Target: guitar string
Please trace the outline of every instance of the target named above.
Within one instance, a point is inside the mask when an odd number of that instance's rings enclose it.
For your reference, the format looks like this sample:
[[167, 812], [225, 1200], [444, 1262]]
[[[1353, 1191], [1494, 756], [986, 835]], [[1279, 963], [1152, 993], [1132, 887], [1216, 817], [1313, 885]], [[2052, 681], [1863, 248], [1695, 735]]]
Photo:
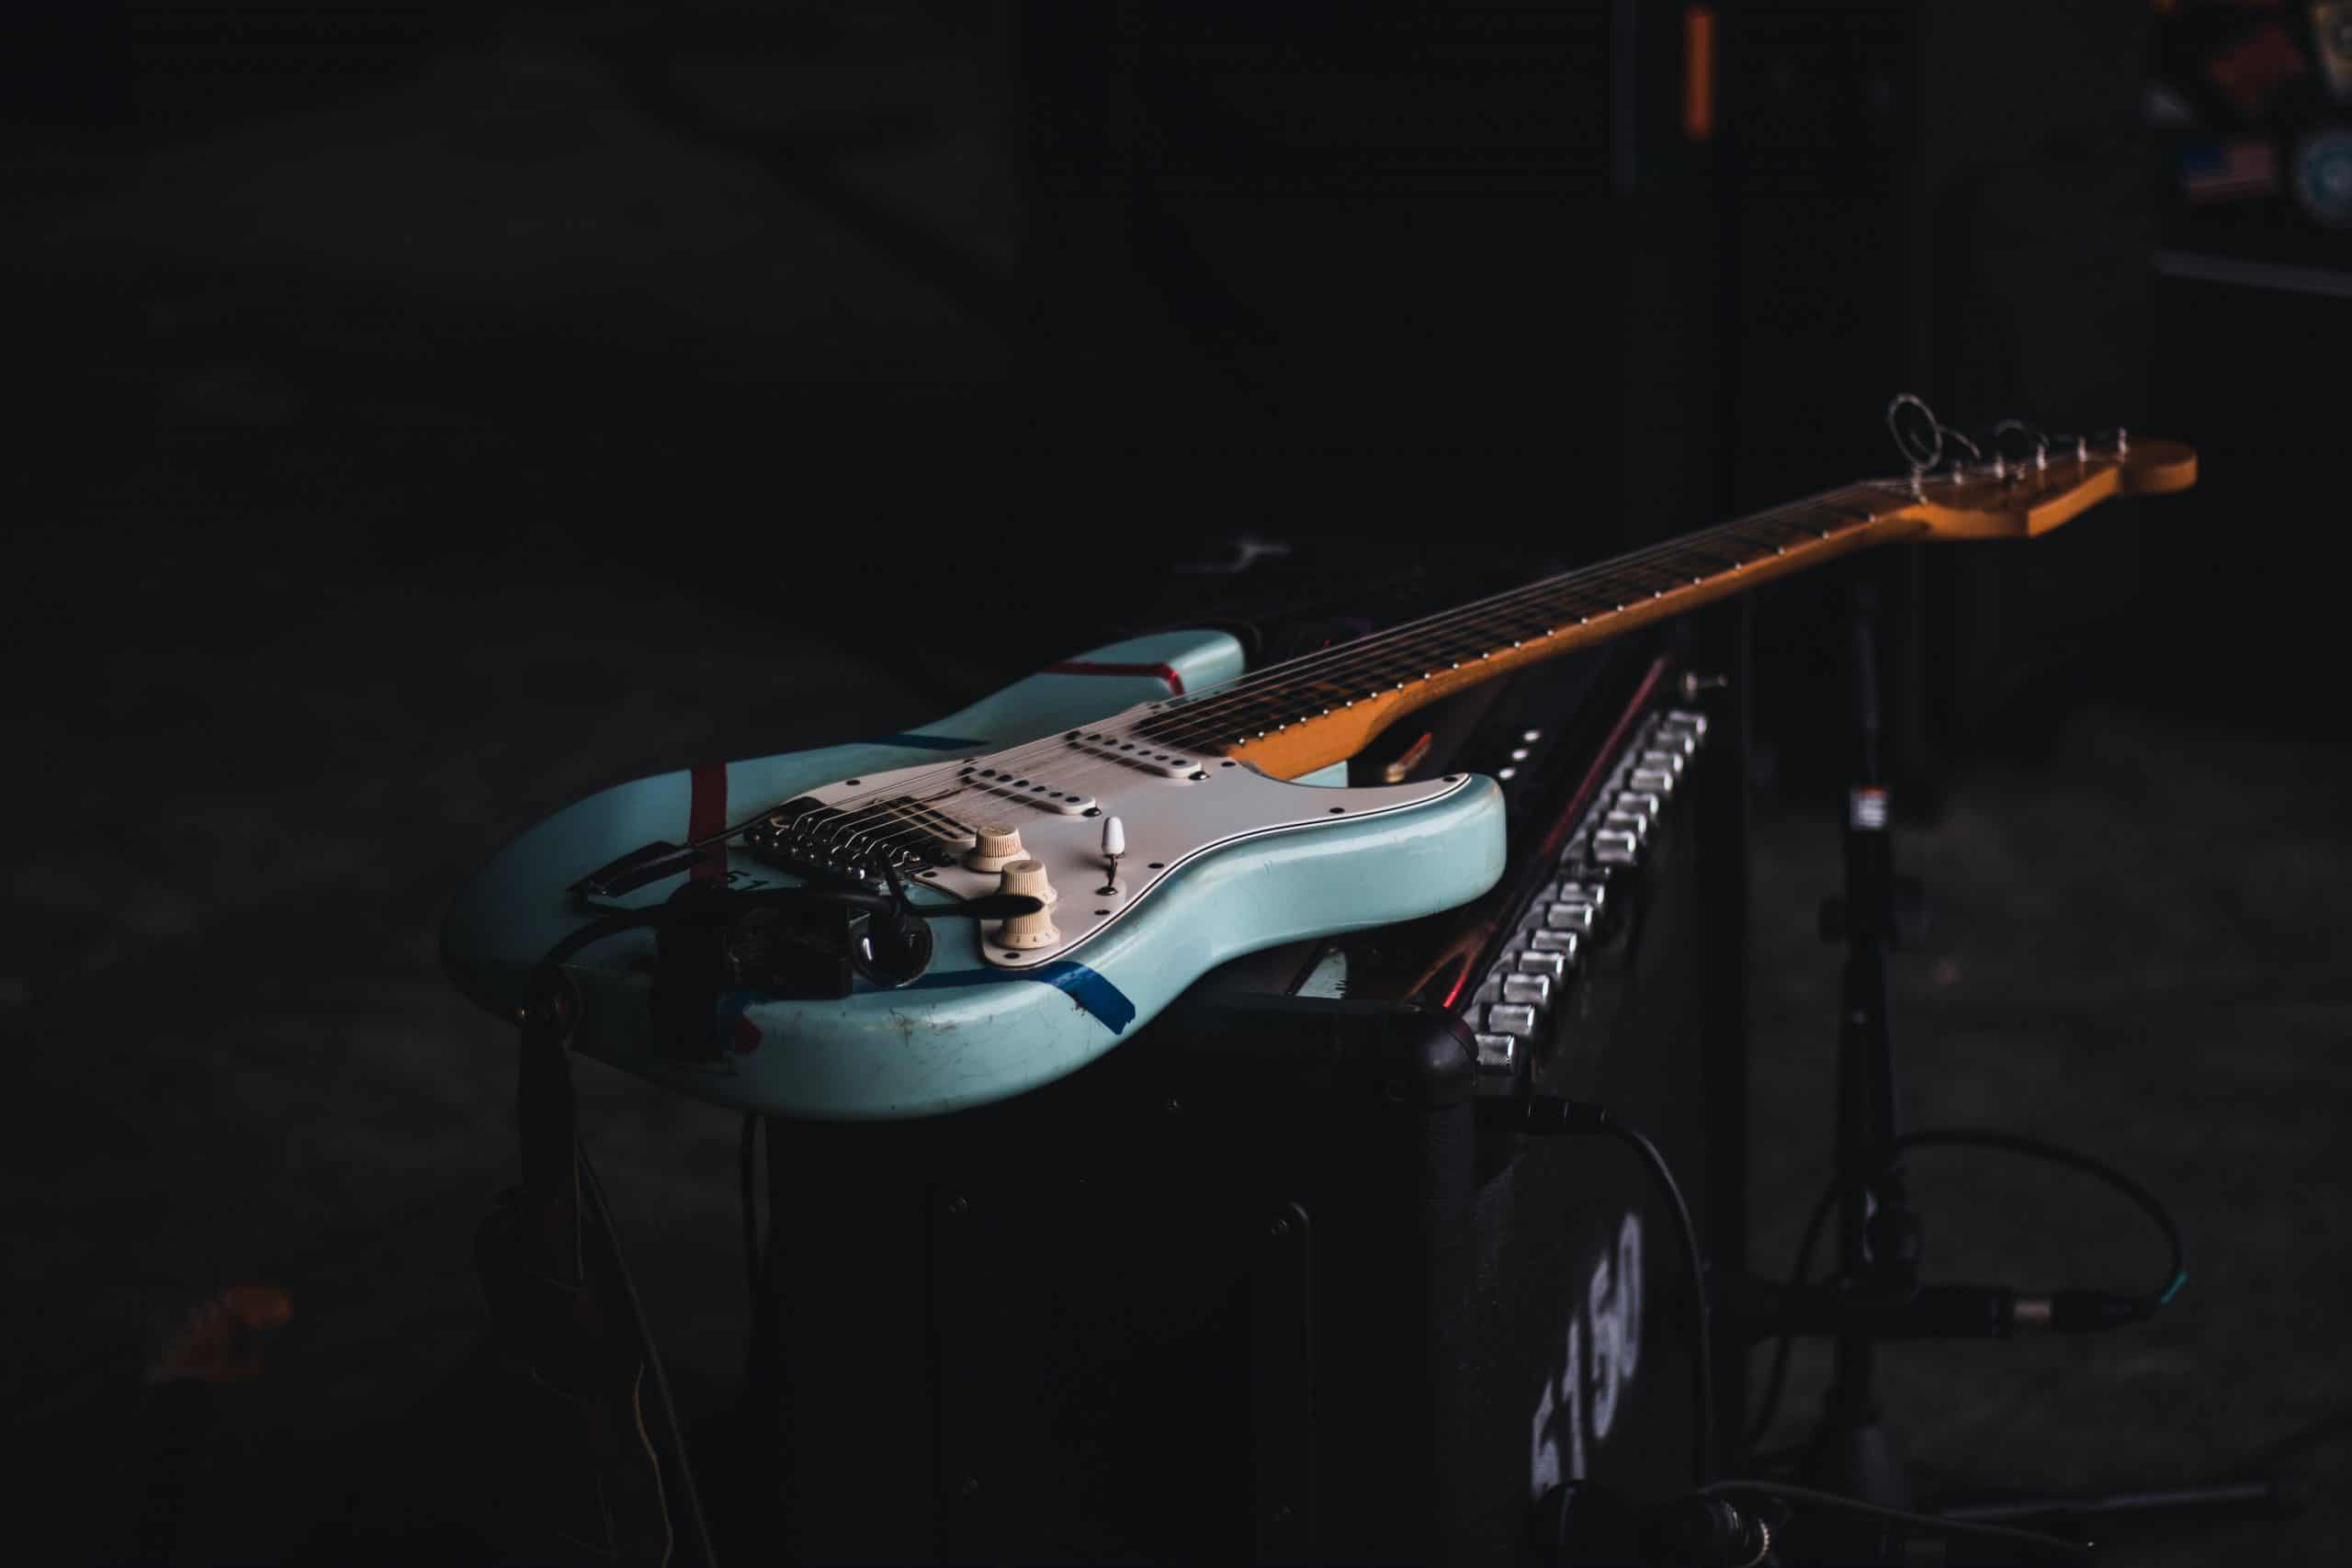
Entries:
[[[1288, 661], [1261, 673], [1261, 680], [1229, 683], [1214, 691], [1227, 698], [1238, 686], [1254, 685], [1261, 693], [1271, 686], [1295, 686], [1302, 669], [1335, 661], [1348, 661], [1351, 675], [1363, 680], [1370, 671], [1360, 655], [1376, 652], [1382, 665], [1389, 664], [1398, 645], [1437, 632], [1448, 635], [1495, 624], [1498, 612], [1546, 608], [1544, 620], [1562, 618], [1547, 607], [1527, 603], [1555, 591], [1600, 592], [1614, 602], [1621, 592], [1635, 603], [1663, 596], [1671, 590], [1702, 585], [1712, 576], [1725, 576], [1770, 558], [1758, 547], [1772, 541], [1755, 538], [1758, 525], [1786, 521], [1834, 500], [1852, 501], [1853, 485], [1665, 543], [1596, 567], [1558, 576], [1459, 610], [1424, 617], [1422, 622], [1335, 649], [1324, 659]], [[918, 820], [906, 807], [910, 801], [956, 822], [956, 816], [938, 809], [967, 788], [989, 789], [967, 782], [927, 797], [913, 796], [914, 788], [944, 779], [961, 767], [935, 771], [871, 792], [865, 798], [888, 797], [824, 824], [837, 853], [890, 851], [910, 838], [938, 838], [935, 827]], [[1790, 546], [1823, 543], [1877, 520], [1831, 510], [1838, 524], [1824, 529], [1816, 520], [1801, 525], [1803, 532], [1774, 546], [1773, 556], [1785, 554]], [[1143, 727], [1151, 721], [1159, 704], [1135, 708], [1098, 722], [1114, 734], [1146, 734], [1166, 744], [1184, 744]], [[1125, 765], [1109, 759], [1091, 766], [1066, 762], [1055, 771], [1054, 782], [1064, 785], [1124, 774]], [[1054, 739], [986, 759], [1008, 765], [1007, 776], [1020, 773], [1022, 761], [1061, 752]], [[1035, 818], [1054, 809], [1013, 797], [1000, 797], [1012, 811]], [[1566, 628], [1504, 623], [1502, 631], [1520, 631], [1532, 641]], [[1664, 589], [1650, 587], [1657, 561], [1680, 558]], [[1386, 671], [1427, 679], [1433, 671], [1416, 667], [1432, 662], [1427, 656]], [[1693, 576], [1679, 568], [1708, 560], [1718, 563], [1713, 570]], [[1229, 718], [1235, 704], [1231, 700], [1202, 705]], [[1730, 555], [1718, 554], [1709, 547], [1725, 544], [1739, 546]], [[1601, 616], [1620, 612], [1621, 602], [1595, 611]], [[1195, 739], [1212, 732], [1206, 727], [1193, 726]], [[1594, 615], [1580, 616], [1576, 625], [1588, 623]], [[1223, 722], [1218, 728], [1228, 732], [1233, 726]]]
[[[1605, 565], [1612, 570], [1589, 575], [1572, 574], [1536, 586], [1535, 601], [1508, 605], [1509, 616], [1482, 615], [1467, 621], [1431, 628], [1442, 639], [1430, 644], [1419, 636], [1404, 640], [1419, 646], [1366, 649], [1378, 655], [1374, 660], [1349, 661], [1348, 674], [1361, 679], [1375, 677], [1391, 691], [1400, 686], [1393, 678], [1401, 673], [1418, 681], [1504, 651], [1499, 639], [1510, 637], [1513, 648], [1556, 635], [1679, 590], [1700, 586], [1713, 578], [1729, 576], [1772, 558], [1770, 553], [1757, 553], [1751, 540], [1748, 551], [1724, 555], [1706, 547], [1735, 540], [1734, 529], [1747, 529], [1770, 520], [1760, 514], [1675, 541], [1671, 546]], [[1189, 725], [1191, 740], [1222, 737], [1231, 727], [1202, 726], [1187, 709], [1175, 712]], [[1694, 575], [1685, 570], [1663, 570], [1666, 560], [1695, 564], [1712, 560], [1713, 570]], [[1462, 643], [1454, 633], [1489, 629], [1496, 635]], [[1304, 671], [1272, 684], [1296, 692]], [[1377, 687], [1345, 706], [1383, 694]], [[1816, 539], [1826, 536], [1821, 530], [1807, 529]], [[1229, 710], [1214, 716], [1232, 717]]]
[[[1677, 555], [1708, 558], [1711, 545], [1733, 541], [1753, 545], [1741, 533], [1812, 510], [1828, 510], [1842, 526], [1808, 528], [1813, 539], [1794, 538], [1775, 547], [1774, 556], [1785, 554], [1791, 544], [1826, 543], [1840, 535], [1882, 521], [1883, 514], [1867, 510], [1891, 498], [1903, 505], [1918, 499], [1911, 487], [1897, 479], [1871, 479], [1855, 481], [1584, 569], [1559, 574], [1472, 604], [1433, 614], [1381, 633], [1209, 687], [1193, 703], [1139, 705], [1095, 722], [1102, 729], [1135, 735], [1157, 714], [1181, 714], [1192, 725], [1213, 715], [1228, 717], [1237, 706], [1264, 700], [1271, 688], [1294, 684], [1308, 670], [1351, 660], [1361, 673], [1363, 655], [1374, 655], [1379, 665], [1388, 665], [1405, 643], [1433, 633], [1451, 635], [1528, 607], [1527, 601], [1554, 592], [1633, 589], [1637, 602], [1647, 573], [1658, 561]], [[926, 798], [912, 796], [913, 789], [953, 777], [962, 765], [934, 770], [835, 804], [834, 810], [876, 800], [828, 821], [829, 833], [835, 837], [845, 824], [858, 824], [853, 837], [888, 827], [888, 822], [867, 824], [877, 813], [904, 824], [875, 839], [869, 848], [885, 848], [913, 836], [936, 837], [935, 829], [905, 818], [910, 800], [963, 827], [955, 815], [937, 808], [972, 786], [958, 784]], [[1648, 592], [1656, 599], [1677, 588], [1694, 587], [1774, 558], [1759, 554], [1713, 557], [1731, 564]], [[986, 755], [986, 761], [1019, 765], [1059, 753], [1066, 733]], [[1057, 772], [1057, 782], [1123, 776], [1126, 765], [1109, 759], [1092, 766], [1066, 764]], [[1001, 813], [1042, 818], [1052, 808], [1001, 795], [991, 803]], [[1965, 473], [1930, 475], [1931, 481], [1954, 485], [1967, 481]], [[1831, 503], [1863, 504], [1865, 514], [1859, 518]], [[1215, 731], [1195, 728], [1191, 738], [1198, 739]], [[1555, 626], [1535, 635], [1539, 638], [1566, 628]], [[1429, 679], [1432, 671], [1421, 670], [1415, 678]], [[1618, 605], [1599, 615], [1618, 613]]]
[[[1213, 716], [1222, 720], [1278, 687], [1294, 687], [1310, 671], [1344, 666], [1363, 677], [1432, 634], [1449, 637], [1487, 628], [1524, 634], [1514, 645], [1542, 638], [1679, 589], [1700, 586], [1810, 543], [1821, 543], [1877, 520], [1832, 512], [1842, 526], [1807, 525], [1805, 533], [1764, 554], [1740, 534], [1770, 524], [1789, 524], [1800, 513], [1826, 507], [1872, 482], [1861, 480], [1466, 604], [1455, 607], [1208, 688], [1193, 703], [1139, 705], [1089, 726], [1133, 735], [1158, 714], [1176, 717], [1181, 734], [1159, 733], [1163, 743], [1188, 750], [1187, 739], [1206, 739], [1231, 726], [1206, 723]], [[958, 777], [966, 764], [958, 762], [830, 804], [839, 814], [823, 824], [826, 837], [838, 845], [866, 832], [876, 813], [903, 817], [909, 800], [932, 808], [973, 786], [968, 784], [926, 798], [919, 793], [925, 786]], [[1549, 613], [1545, 629], [1519, 623], [1538, 600], [1572, 591], [1605, 596], [1611, 604], [1569, 622]], [[1016, 775], [1029, 763], [1059, 753], [1068, 732], [980, 757]], [[1652, 588], [1657, 563], [1675, 557], [1712, 558], [1727, 564], [1696, 576], [1678, 571], [1664, 588]], [[1108, 758], [1057, 771], [1058, 783], [1124, 776], [1129, 766]], [[864, 847], [866, 853], [913, 836], [936, 836], [935, 830], [910, 820]], [[1001, 795], [1002, 808], [1040, 818], [1053, 808]], [[1385, 669], [1383, 678], [1409, 670], [1420, 680], [1435, 673], [1427, 657]], [[1724, 543], [1748, 547], [1725, 555], [1708, 548]], [[1449, 648], [1441, 661], [1458, 669]]]
[[[1205, 721], [1212, 716], [1227, 716], [1272, 686], [1294, 684], [1311, 671], [1382, 662], [1400, 645], [1437, 633], [1454, 634], [1497, 625], [1498, 616], [1530, 608], [1532, 601], [1568, 588], [1615, 595], [1620, 589], [1632, 590], [1634, 572], [1655, 561], [1693, 550], [1701, 541], [1720, 542], [1732, 529], [1781, 520], [1816, 503], [1810, 498], [1582, 569], [1577, 569], [1468, 605], [1449, 608], [1385, 631], [1239, 677], [1204, 691], [1193, 703], [1137, 705], [1087, 728], [1118, 727], [1123, 719], [1133, 721], [1119, 733], [1133, 733], [1157, 715], [1182, 716], [1175, 720], [1195, 739], [1216, 732]], [[960, 774], [967, 763], [948, 765], [830, 804], [840, 815], [824, 825], [835, 838], [862, 821], [866, 812], [886, 808], [927, 786]], [[1018, 775], [1028, 764], [1061, 753], [1068, 731], [973, 759], [997, 764], [999, 771]], [[1057, 771], [1057, 779], [1122, 776], [1128, 766], [1104, 758], [1102, 762]], [[1053, 808], [1002, 795], [1006, 807], [1043, 815]], [[1770, 558], [1758, 554], [1734, 558], [1741, 564], [1724, 569], [1723, 575]], [[1528, 629], [1504, 623], [1503, 631]], [[1184, 746], [1183, 739], [1170, 738], [1168, 744]], [[1651, 597], [1645, 585], [1636, 597]]]
[[[1632, 594], [1631, 603], [1663, 595], [1667, 589], [1650, 590], [1645, 572], [1659, 561], [1676, 556], [1704, 555], [1707, 546], [1736, 541], [1753, 547], [1756, 541], [1740, 539], [1740, 531], [1792, 519], [1803, 512], [1822, 509], [1871, 480], [1826, 491], [1585, 568], [1561, 574], [1468, 605], [1442, 611], [1366, 638], [1339, 645], [1323, 654], [1285, 662], [1207, 690], [1198, 705], [1141, 705], [1097, 723], [1111, 727], [1131, 721], [1120, 733], [1135, 733], [1157, 713], [1179, 713], [1203, 735], [1192, 707], [1227, 716], [1238, 704], [1260, 699], [1237, 694], [1295, 682], [1307, 670], [1340, 663], [1361, 664], [1368, 654], [1385, 663], [1402, 644], [1436, 633], [1456, 634], [1532, 606], [1528, 602], [1564, 590]], [[838, 815], [822, 825], [828, 839], [838, 844], [890, 825], [871, 821], [876, 814], [902, 818], [909, 798], [932, 808], [973, 786], [967, 784], [925, 798], [915, 792], [959, 774], [965, 765], [956, 763], [831, 804]], [[985, 756], [1011, 774], [1048, 755], [1059, 755], [1066, 737], [1056, 735]], [[1773, 552], [1782, 555], [1790, 546], [1822, 542], [1874, 520], [1833, 512], [1844, 527], [1821, 528], [1816, 523]], [[1126, 765], [1106, 760], [1101, 764], [1057, 770], [1057, 782], [1121, 776]], [[937, 836], [918, 822], [906, 822], [865, 846], [868, 851], [892, 845], [910, 836]], [[1731, 563], [1712, 575], [1724, 576], [1773, 557], [1758, 553], [1716, 557]], [[1041, 818], [1053, 808], [1009, 796], [999, 796], [1003, 810]], [[1671, 588], [1696, 586], [1708, 580], [1677, 573]], [[1504, 629], [1534, 632], [1534, 628], [1508, 626]]]

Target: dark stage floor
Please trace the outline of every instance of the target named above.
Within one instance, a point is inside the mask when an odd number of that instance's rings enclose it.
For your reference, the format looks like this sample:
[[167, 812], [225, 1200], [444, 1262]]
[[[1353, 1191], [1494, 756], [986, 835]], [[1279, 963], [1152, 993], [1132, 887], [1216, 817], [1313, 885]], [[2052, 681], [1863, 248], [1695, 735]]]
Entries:
[[[485, 1332], [470, 1237], [510, 1159], [508, 1037], [441, 979], [435, 931], [455, 882], [510, 831], [603, 784], [675, 765], [911, 728], [991, 682], [986, 660], [933, 670], [726, 592], [730, 569], [819, 573], [870, 497], [797, 484], [832, 430], [983, 401], [1003, 378], [1004, 341], [949, 296], [741, 162], [650, 130], [583, 58], [514, 51], [455, 59], [378, 101], [193, 140], [94, 179], [74, 164], [39, 201], [8, 311], [35, 400], [50, 409], [19, 468], [42, 492], [16, 520], [11, 716], [18, 830], [1, 898], [0, 1032], [20, 1072], [5, 1109], [12, 1339], [6, 1407], [41, 1561], [125, 1551], [140, 1358], [160, 1325], [223, 1284], [275, 1283], [296, 1307], [264, 1377], [227, 1390], [221, 1438], [203, 1456], [183, 1541], [192, 1559], [345, 1561], [458, 1550], [443, 1505], [495, 1488], [501, 1456], [474, 1453], [446, 1394]], [[1996, 1125], [2075, 1142], [2134, 1172], [2175, 1203], [2190, 1239], [2192, 1282], [2154, 1325], [2106, 1337], [1889, 1353], [1888, 1407], [1929, 1486], [2110, 1490], [2228, 1475], [2276, 1475], [2308, 1500], [2300, 1517], [2119, 1532], [2119, 1562], [2331, 1562], [2352, 1556], [2352, 1352], [2342, 1331], [2347, 1169], [2334, 1143], [2352, 1071], [2352, 937], [2336, 915], [2352, 872], [2346, 748], [2109, 703], [1977, 769], [1902, 852], [1937, 897], [1933, 932], [1898, 971], [1911, 1119]], [[735, 1119], [583, 1065], [584, 1119], [684, 1405], [718, 1409], [738, 1376], [745, 1304], [735, 1224]], [[1838, 960], [1812, 936], [1813, 905], [1836, 879], [1836, 836], [1817, 812], [1765, 804], [1756, 861], [1758, 1263], [1780, 1269], [1823, 1167]], [[2103, 1193], [1982, 1158], [1923, 1154], [1916, 1181], [1939, 1274], [2137, 1283], [2161, 1271], [2156, 1241]], [[990, 177], [984, 151], [917, 137], [865, 154], [857, 177], [943, 220]], [[769, 560], [697, 559], [691, 524], [716, 508], [776, 518]], [[1776, 1443], [1797, 1437], [1823, 1369], [1805, 1352]]]

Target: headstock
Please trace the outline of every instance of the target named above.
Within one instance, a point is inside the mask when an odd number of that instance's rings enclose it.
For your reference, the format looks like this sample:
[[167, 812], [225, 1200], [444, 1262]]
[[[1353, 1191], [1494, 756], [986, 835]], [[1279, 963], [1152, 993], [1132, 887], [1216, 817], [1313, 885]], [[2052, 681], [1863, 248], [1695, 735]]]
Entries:
[[[1905, 488], [1912, 502], [1902, 513], [1924, 525], [1924, 536], [1948, 540], [2036, 536], [2112, 496], [2165, 493], [2190, 487], [2198, 478], [2195, 451], [2181, 443], [2132, 439], [2120, 429], [2098, 437], [2046, 436], [2014, 420], [1996, 426], [1989, 456], [1962, 434], [1939, 424], [1918, 400], [1905, 394], [1889, 406], [1889, 423], [1913, 468]], [[1966, 447], [1968, 456], [1940, 467], [1947, 439]]]

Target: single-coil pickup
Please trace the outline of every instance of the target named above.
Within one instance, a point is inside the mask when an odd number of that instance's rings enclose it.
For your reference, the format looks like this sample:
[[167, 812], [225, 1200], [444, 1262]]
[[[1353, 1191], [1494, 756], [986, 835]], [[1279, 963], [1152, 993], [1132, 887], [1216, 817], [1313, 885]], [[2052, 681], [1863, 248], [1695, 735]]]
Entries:
[[1111, 732], [1070, 731], [1064, 737], [1068, 744], [1076, 750], [1173, 779], [1191, 779], [1199, 770], [1199, 761], [1182, 754], [1163, 750], [1148, 740], [1125, 739]]
[[959, 772], [958, 782], [965, 786], [998, 795], [1068, 816], [1081, 816], [1097, 807], [1092, 797], [1064, 790], [1049, 779], [1016, 773], [1009, 770], [967, 763]]

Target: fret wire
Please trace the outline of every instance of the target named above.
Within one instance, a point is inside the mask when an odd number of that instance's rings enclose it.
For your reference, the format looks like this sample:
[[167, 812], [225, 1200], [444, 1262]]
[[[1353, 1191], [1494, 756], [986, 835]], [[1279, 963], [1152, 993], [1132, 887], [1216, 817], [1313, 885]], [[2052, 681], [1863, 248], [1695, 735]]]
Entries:
[[[1771, 558], [1791, 545], [1821, 542], [1825, 526], [1831, 536], [1867, 525], [1862, 518], [1821, 514], [1816, 502], [1731, 521], [1615, 561], [1608, 561], [1430, 618], [1430, 625], [1403, 628], [1405, 642], [1378, 645], [1378, 633], [1356, 654], [1352, 643], [1327, 650], [1342, 673], [1334, 680], [1330, 664], [1287, 678], [1268, 670], [1269, 683], [1246, 695], [1205, 692], [1198, 704], [1180, 705], [1146, 723], [1158, 732], [1193, 730], [1202, 737], [1228, 729], [1253, 735], [1340, 705], [1326, 699], [1333, 694], [1392, 690], [1401, 675], [1408, 683], [1480, 654], [1500, 651], [1514, 636], [1527, 641], [1651, 596], [1650, 589], [1681, 589]], [[1750, 547], [1725, 557], [1707, 547], [1716, 544]], [[1864, 510], [1876, 511], [1881, 499], [1871, 494]], [[1819, 502], [1844, 498], [1846, 492], [1831, 492]]]
[[[1470, 660], [1503, 649], [1514, 636], [1526, 642], [1652, 596], [1651, 591], [1694, 587], [1691, 578], [1705, 580], [1771, 557], [1768, 545], [1727, 555], [1693, 548], [1704, 542], [1724, 540], [1750, 520], [1743, 520], [1657, 547], [1657, 558], [1600, 563], [1585, 572], [1531, 586], [1519, 602], [1509, 606], [1499, 626], [1480, 605], [1464, 606], [1460, 619], [1408, 635], [1405, 642], [1373, 649], [1347, 663], [1348, 643], [1329, 650], [1341, 660], [1346, 679], [1320, 674], [1275, 682], [1219, 715], [1215, 728], [1246, 738], [1365, 698]], [[1790, 540], [1817, 538], [1816, 527], [1789, 521], [1775, 530]], [[1712, 570], [1687, 570], [1693, 560]]]

